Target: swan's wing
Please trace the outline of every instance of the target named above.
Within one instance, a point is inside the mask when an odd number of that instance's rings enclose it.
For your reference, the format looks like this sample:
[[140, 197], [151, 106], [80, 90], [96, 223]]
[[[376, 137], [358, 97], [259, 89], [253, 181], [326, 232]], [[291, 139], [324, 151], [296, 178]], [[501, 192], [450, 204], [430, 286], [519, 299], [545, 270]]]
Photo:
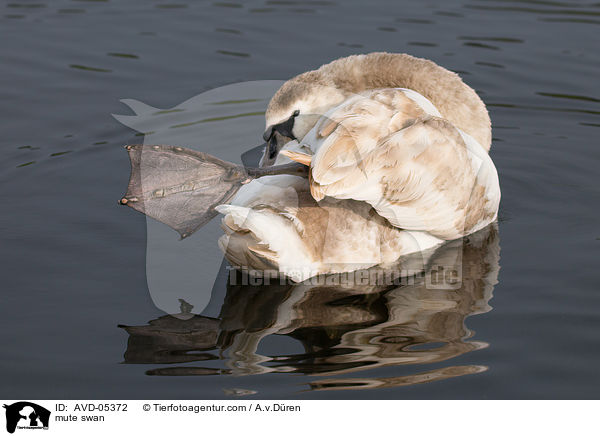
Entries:
[[328, 149], [320, 149], [311, 164], [311, 191], [316, 198], [327, 196], [365, 201], [372, 205], [378, 213], [395, 226], [403, 229], [428, 232], [437, 237], [448, 240], [454, 239], [484, 227], [496, 218], [499, 196], [497, 173], [489, 156], [479, 151], [474, 140], [461, 132], [446, 120], [425, 116], [413, 124], [381, 139], [371, 151], [361, 154], [351, 162], [352, 151], [346, 146], [338, 143], [341, 138], [327, 145]]
[[180, 147], [161, 145], [130, 145], [126, 147], [131, 161], [131, 173], [127, 191], [120, 202], [173, 228], [184, 238], [190, 235], [217, 215], [215, 206], [228, 202], [239, 189], [243, 181], [248, 177], [243, 167], [216, 158], [201, 152]]
[[382, 138], [411, 124], [421, 117], [426, 116], [423, 106], [407, 95], [407, 90], [390, 88], [374, 90], [352, 96], [320, 118], [313, 129], [303, 138], [302, 143], [308, 144], [313, 153], [312, 177], [321, 184], [330, 184], [340, 180], [357, 167], [361, 167], [363, 159], [377, 148]]

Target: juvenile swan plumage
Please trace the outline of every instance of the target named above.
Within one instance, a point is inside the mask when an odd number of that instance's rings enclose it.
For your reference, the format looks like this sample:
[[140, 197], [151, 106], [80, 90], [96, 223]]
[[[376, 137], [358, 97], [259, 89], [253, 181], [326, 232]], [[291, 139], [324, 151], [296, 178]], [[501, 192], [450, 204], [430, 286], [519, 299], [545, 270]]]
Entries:
[[319, 274], [342, 272], [391, 263], [408, 254], [419, 252], [479, 230], [496, 220], [500, 197], [497, 172], [488, 154], [491, 142], [491, 123], [485, 106], [474, 91], [455, 74], [429, 61], [402, 54], [374, 53], [340, 59], [289, 80], [275, 94], [267, 109], [265, 139], [267, 143], [261, 165], [283, 164], [294, 160], [309, 166], [309, 178], [287, 175], [261, 177], [244, 186], [229, 204], [217, 208], [224, 216], [222, 223], [225, 233], [219, 244], [233, 265], [262, 270], [274, 268], [297, 281]]

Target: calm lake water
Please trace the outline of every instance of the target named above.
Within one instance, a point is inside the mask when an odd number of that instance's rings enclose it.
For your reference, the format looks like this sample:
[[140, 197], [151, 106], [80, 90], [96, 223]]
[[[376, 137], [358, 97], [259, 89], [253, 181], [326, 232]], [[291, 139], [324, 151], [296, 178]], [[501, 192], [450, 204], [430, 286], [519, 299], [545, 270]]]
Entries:
[[[598, 175], [600, 119], [600, 4], [593, 1], [485, 0], [389, 2], [268, 0], [242, 2], [9, 0], [0, 2], [1, 185], [2, 273], [0, 396], [10, 398], [270, 398], [274, 399], [597, 398], [600, 386], [599, 192]], [[200, 235], [208, 254], [188, 268], [200, 292], [213, 292], [204, 313], [185, 320], [168, 316], [153, 303], [146, 271], [147, 231], [145, 217], [117, 205], [129, 178], [129, 161], [122, 145], [144, 140], [110, 114], [134, 114], [118, 100], [131, 99], [168, 110], [205, 91], [238, 82], [286, 79], [339, 57], [375, 51], [405, 52], [432, 60], [460, 74], [487, 102], [493, 122], [492, 156], [498, 168], [503, 195], [498, 229], [433, 254], [432, 266], [459, 251], [464, 265], [462, 287], [450, 291], [431, 288], [418, 280], [404, 287], [225, 286], [227, 271], [216, 248], [217, 231]], [[249, 111], [243, 102], [230, 102], [232, 113], [246, 113], [247, 136], [210, 145], [213, 155], [238, 156], [260, 142], [265, 102], [255, 98], [257, 107]], [[231, 120], [213, 120], [211, 127], [230, 133]], [[219, 135], [197, 137], [198, 145]]]

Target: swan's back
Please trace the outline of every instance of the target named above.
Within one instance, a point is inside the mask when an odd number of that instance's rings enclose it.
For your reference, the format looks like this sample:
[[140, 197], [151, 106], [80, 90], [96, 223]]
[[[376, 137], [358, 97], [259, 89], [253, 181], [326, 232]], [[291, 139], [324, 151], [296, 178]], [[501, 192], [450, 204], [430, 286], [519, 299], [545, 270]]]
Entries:
[[354, 55], [336, 60], [322, 66], [318, 69], [301, 74], [285, 82], [271, 100], [266, 113], [267, 125], [281, 121], [294, 111], [293, 105], [302, 100], [310, 99], [315, 90], [315, 85], [319, 85], [329, 94], [328, 99], [331, 107], [340, 103], [350, 95], [371, 89], [390, 88], [408, 88], [421, 94], [431, 101], [445, 119], [477, 140], [487, 152], [491, 144], [491, 122], [486, 107], [474, 90], [464, 83], [458, 75], [428, 60], [414, 57], [407, 54], [399, 54], [379, 52], [362, 55]]

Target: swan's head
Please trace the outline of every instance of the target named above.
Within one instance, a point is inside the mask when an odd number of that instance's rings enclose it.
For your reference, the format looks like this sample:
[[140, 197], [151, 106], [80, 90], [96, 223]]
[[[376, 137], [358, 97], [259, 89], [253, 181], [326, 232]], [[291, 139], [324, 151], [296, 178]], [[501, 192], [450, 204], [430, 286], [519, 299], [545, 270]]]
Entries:
[[316, 72], [309, 72], [296, 77], [285, 83], [276, 93], [271, 100], [266, 112], [266, 129], [262, 138], [266, 141], [265, 152], [261, 161], [261, 166], [267, 166], [274, 163], [279, 152], [285, 143], [295, 139], [299, 141], [313, 128], [319, 118], [330, 109], [338, 105], [348, 96], [348, 92], [329, 84]]

